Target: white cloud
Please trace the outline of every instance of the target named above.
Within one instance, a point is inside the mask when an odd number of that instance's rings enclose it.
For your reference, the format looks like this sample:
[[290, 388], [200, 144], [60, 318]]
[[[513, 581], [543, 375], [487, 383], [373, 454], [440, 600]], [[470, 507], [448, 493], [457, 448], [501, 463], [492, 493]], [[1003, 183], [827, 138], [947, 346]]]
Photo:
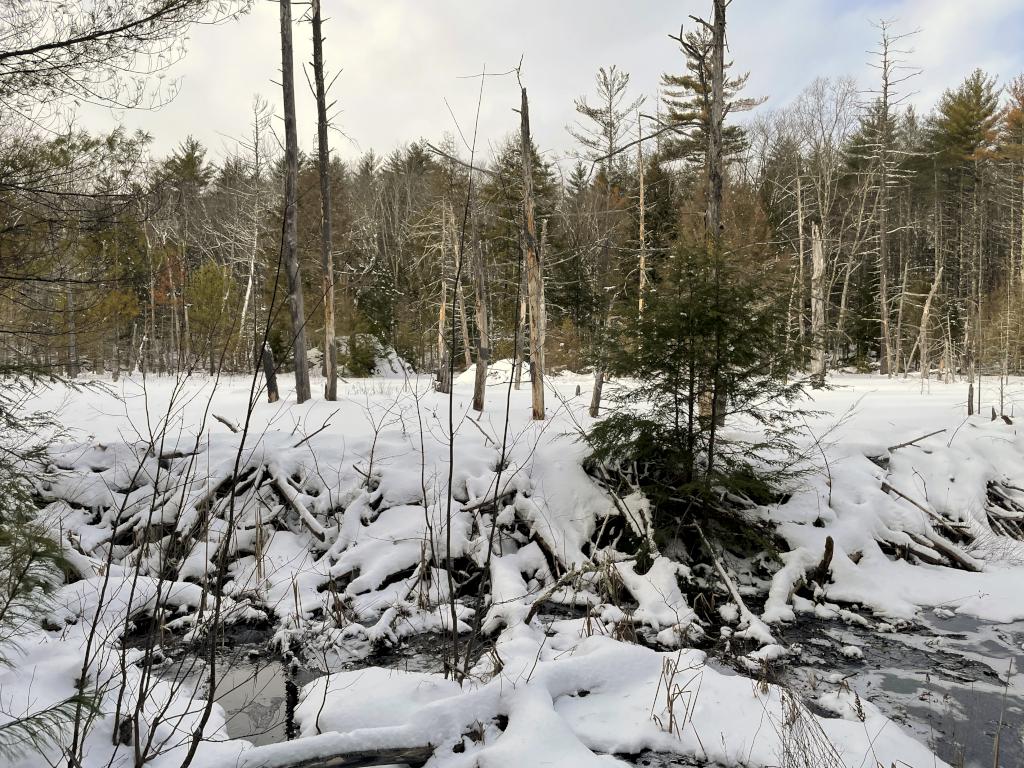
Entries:
[[[680, 68], [681, 56], [666, 35], [677, 32], [689, 13], [703, 12], [710, 3], [646, 0], [350, 0], [327, 1], [325, 54], [329, 68], [343, 70], [332, 95], [338, 100], [340, 126], [355, 144], [335, 135], [335, 150], [349, 158], [369, 148], [385, 153], [402, 142], [456, 131], [445, 101], [470, 137], [479, 81], [465, 78], [486, 66], [490, 73], [510, 69], [524, 56], [524, 82], [529, 91], [534, 132], [539, 145], [557, 155], [572, 147], [564, 127], [574, 119], [573, 99], [591, 90], [595, 69], [613, 63], [632, 74], [633, 91], [653, 97], [661, 72]], [[1024, 69], [1019, 41], [1024, 31], [1024, 9], [1017, 0], [738, 0], [730, 6], [729, 48], [738, 70], [750, 70], [749, 94], [771, 96], [767, 108], [783, 105], [817, 75], [853, 74], [868, 88], [875, 73], [867, 64], [878, 36], [870, 20], [895, 18], [900, 29], [922, 28], [907, 59], [925, 72], [913, 82], [916, 103], [926, 105], [978, 66], [1005, 79]], [[191, 132], [219, 153], [245, 131], [253, 93], [260, 92], [276, 105], [279, 101], [278, 5], [259, 1], [251, 14], [236, 23], [194, 29], [188, 57], [175, 71], [183, 78], [179, 98], [158, 112], [124, 114], [125, 123], [154, 133], [156, 153], [165, 152]], [[480, 121], [480, 146], [498, 141], [517, 126], [518, 91], [514, 77], [487, 79]], [[314, 105], [299, 64], [310, 59], [309, 25], [295, 28], [300, 144], [310, 149], [315, 131]], [[113, 124], [111, 114], [89, 110], [84, 121], [94, 128]]]

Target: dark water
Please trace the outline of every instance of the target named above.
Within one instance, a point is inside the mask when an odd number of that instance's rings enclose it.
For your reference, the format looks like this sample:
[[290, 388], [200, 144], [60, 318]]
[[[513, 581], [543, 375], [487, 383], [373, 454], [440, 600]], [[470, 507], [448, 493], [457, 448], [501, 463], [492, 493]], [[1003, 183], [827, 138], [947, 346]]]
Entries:
[[[780, 641], [801, 649], [775, 670], [779, 680], [812, 699], [831, 683], [822, 682], [827, 675], [839, 673], [847, 685], [934, 750], [939, 758], [958, 768], [1024, 768], [1024, 622], [1003, 625], [987, 623], [962, 616], [942, 618], [928, 612], [915, 626], [895, 632], [806, 618], [778, 632]], [[295, 658], [286, 659], [269, 645], [269, 630], [240, 629], [230, 631], [218, 656], [219, 676], [215, 699], [226, 711], [228, 736], [262, 744], [284, 741], [294, 735], [293, 709], [299, 689], [323, 672]], [[338, 669], [354, 669], [372, 665], [416, 671], [442, 672], [443, 666], [436, 650], [444, 644], [430, 635], [412, 638], [398, 646], [343, 665]], [[178, 646], [166, 651], [167, 657], [156, 669], [161, 678], [191, 678], [204, 694], [204, 664], [196, 660], [194, 649]], [[635, 756], [618, 756], [628, 764], [650, 768], [693, 768], [700, 764], [675, 756], [646, 753]], [[850, 644], [861, 648], [863, 659], [848, 659], [839, 649]]]
[[[1024, 765], [1024, 623], [998, 625], [963, 617], [941, 618], [929, 613], [922, 616], [920, 625], [903, 631], [882, 633], [868, 628], [810, 620], [786, 630], [785, 642], [802, 644], [802, 652], [782, 671], [782, 679], [808, 695], [822, 688], [822, 676], [839, 672], [853, 690], [912, 732], [917, 739], [931, 747], [938, 757], [954, 766], [966, 768], [1019, 768]], [[839, 650], [844, 645], [858, 645], [865, 657], [860, 660], [847, 658]]]
[[[272, 629], [237, 626], [226, 627], [223, 642], [217, 653], [216, 691], [213, 698], [225, 711], [227, 733], [232, 738], [244, 739], [258, 745], [282, 742], [298, 735], [293, 713], [300, 688], [326, 673], [320, 664], [307, 662], [292, 654], [284, 655], [271, 644]], [[412, 638], [396, 647], [372, 653], [363, 659], [354, 659], [332, 667], [331, 672], [375, 666], [411, 671], [442, 672], [444, 666], [436, 651], [445, 644], [437, 636], [423, 635]], [[185, 690], [195, 690], [200, 697], [207, 697], [208, 675], [205, 660], [206, 649], [175, 642], [171, 639], [161, 649], [159, 663], [153, 665], [153, 672], [166, 681], [182, 685]]]

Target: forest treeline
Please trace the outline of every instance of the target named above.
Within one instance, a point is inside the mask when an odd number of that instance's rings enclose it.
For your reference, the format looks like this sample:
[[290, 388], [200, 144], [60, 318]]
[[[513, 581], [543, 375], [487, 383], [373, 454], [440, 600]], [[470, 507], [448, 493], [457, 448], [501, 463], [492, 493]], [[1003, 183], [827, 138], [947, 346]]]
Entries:
[[[774, 106], [746, 90], [744, 74], [727, 76], [722, 225], [729, 259], [744, 271], [763, 276], [762, 286], [784, 305], [772, 333], [814, 376], [847, 365], [889, 373], [1008, 374], [1024, 367], [1024, 75], [1004, 82], [979, 69], [949, 87], [926, 114], [907, 105], [913, 83], [907, 39], [882, 24], [872, 84], [845, 78], [816, 78], [791, 104]], [[153, 156], [150, 136], [121, 129], [102, 135], [73, 130], [55, 136], [22, 119], [0, 121], [0, 313], [3, 328], [2, 362], [74, 376], [81, 372], [251, 371], [268, 322], [277, 361], [289, 366], [293, 328], [285, 308], [288, 290], [281, 264], [285, 159], [268, 104], [254, 102], [248, 135], [220, 160], [189, 136], [168, 157]], [[451, 353], [457, 369], [471, 365], [481, 323], [488, 323], [490, 360], [528, 351], [523, 225], [522, 136], [513, 114], [507, 139], [492, 158], [474, 157], [451, 136], [329, 163], [335, 321], [339, 363], [353, 376], [371, 370], [378, 347], [391, 347], [418, 370], [440, 370]], [[645, 101], [627, 73], [614, 65], [598, 70], [593, 91], [576, 99], [578, 122], [569, 128], [577, 156], [557, 163], [545, 148], [530, 144], [533, 199], [546, 303], [546, 368], [603, 369], [609, 351], [623, 344], [630, 323], [664, 285], [681, 243], [701, 241], [705, 217], [705, 170], [710, 97], [711, 33], [698, 28], [678, 38], [679, 70], [641, 88], [658, 88], [659, 99]], [[323, 351], [325, 338], [321, 260], [321, 161], [315, 153], [299, 156], [297, 228], [308, 346]], [[485, 273], [484, 290], [474, 290], [473, 270]], [[733, 113], [752, 110], [742, 123]]]

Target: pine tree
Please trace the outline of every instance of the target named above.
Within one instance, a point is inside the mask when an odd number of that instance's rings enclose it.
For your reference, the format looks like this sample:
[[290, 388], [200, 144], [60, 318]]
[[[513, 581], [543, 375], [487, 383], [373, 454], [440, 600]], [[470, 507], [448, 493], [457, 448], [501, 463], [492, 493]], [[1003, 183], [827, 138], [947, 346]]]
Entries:
[[[2, 365], [0, 369], [8, 384], [0, 395], [0, 442], [5, 458], [0, 464], [0, 666], [15, 667], [21, 654], [17, 644], [40, 630], [40, 622], [52, 606], [51, 594], [65, 580], [63, 571], [71, 569], [63, 555], [61, 543], [38, 521], [33, 496], [33, 479], [45, 473], [49, 457], [35, 439], [39, 435], [52, 434], [58, 426], [50, 415], [26, 411], [24, 403], [42, 383], [36, 370]], [[98, 711], [99, 696], [80, 680], [76, 694], [42, 707], [35, 702], [10, 702], [5, 705], [4, 722], [0, 723], [0, 762], [11, 761], [40, 752], [39, 761], [44, 762], [44, 751], [63, 743], [69, 730], [75, 722]]]
[[[679, 130], [671, 133], [663, 143], [664, 157], [670, 160], [683, 160], [689, 163], [702, 163], [708, 147], [711, 116], [712, 82], [712, 33], [707, 27], [700, 27], [671, 38], [679, 44], [685, 59], [685, 72], [681, 74], [664, 73], [661, 79], [662, 99], [667, 111], [663, 119], [666, 125], [678, 126]], [[748, 111], [763, 103], [765, 98], [739, 97], [749, 77], [749, 73], [744, 73], [733, 78], [726, 77], [723, 84], [726, 114]], [[736, 125], [723, 126], [723, 152], [725, 156], [735, 155], [745, 147], [744, 129]], [[724, 67], [727, 73], [733, 62], [725, 62]]]
[[638, 109], [645, 100], [642, 96], [628, 101], [629, 74], [612, 65], [607, 68], [601, 66], [596, 77], [596, 99], [592, 105], [584, 96], [575, 100], [576, 112], [588, 121], [569, 128], [570, 134], [583, 146], [585, 157], [599, 164], [609, 187], [622, 181], [625, 172], [626, 158], [621, 155], [616, 155], [616, 151], [630, 130]]
[[[802, 411], [788, 407], [802, 391], [804, 382], [788, 380], [791, 363], [779, 338], [785, 317], [783, 292], [774, 287], [772, 270], [751, 259], [749, 224], [760, 218], [734, 195], [728, 211], [723, 211], [725, 173], [725, 0], [715, 0], [713, 22], [697, 22], [711, 32], [711, 44], [702, 56], [707, 65], [707, 140], [704, 199], [706, 207], [703, 230], [677, 241], [672, 264], [644, 312], [637, 314], [626, 338], [631, 341], [616, 348], [609, 370], [637, 382], [615, 392], [616, 410], [592, 428], [589, 436], [597, 462], [631, 476], [653, 504], [655, 528], [663, 531], [695, 520], [702, 541], [704, 527], [721, 525], [732, 504], [763, 499], [795, 451], [788, 424]], [[723, 436], [718, 427], [738, 417], [761, 425], [760, 437]], [[750, 527], [741, 517], [735, 518], [742, 530]], [[748, 226], [736, 226], [740, 215]]]
[[594, 345], [591, 351], [595, 379], [590, 409], [592, 417], [599, 414], [605, 374], [604, 355], [606, 347], [610, 342], [613, 307], [623, 294], [621, 232], [628, 219], [622, 212], [621, 187], [628, 165], [625, 157], [617, 154], [620, 143], [629, 131], [637, 109], [644, 101], [643, 97], [631, 100], [627, 98], [629, 75], [613, 66], [599, 69], [596, 79], [597, 89], [595, 104], [590, 104], [584, 96], [576, 100], [576, 109], [587, 121], [569, 131], [583, 146], [585, 155], [601, 168], [595, 184], [599, 202], [591, 212], [595, 218], [594, 229], [599, 241], [595, 243], [594, 294], [598, 296], [596, 321], [593, 328]]
[[978, 68], [958, 88], [945, 91], [940, 99], [932, 126], [932, 147], [938, 154], [941, 165], [949, 169], [958, 169], [989, 156], [995, 142], [1000, 115], [999, 94], [994, 77], [990, 77]]
[[[642, 314], [633, 319], [623, 335], [630, 343], [617, 346], [609, 356], [609, 373], [636, 381], [636, 385], [615, 390], [612, 412], [592, 428], [589, 437], [596, 461], [617, 469], [639, 468], [636, 479], [655, 508], [655, 525], [664, 530], [688, 510], [695, 514], [716, 505], [724, 490], [741, 497], [761, 498], [774, 486], [792, 448], [787, 429], [800, 410], [788, 407], [802, 391], [803, 382], [786, 380], [792, 363], [778, 337], [785, 321], [785, 307], [771, 271], [754, 269], [743, 256], [716, 257], [700, 245], [679, 242]], [[727, 419], [748, 418], [765, 429], [758, 438], [715, 437], [715, 418], [700, 409], [701, 383], [713, 379], [718, 371], [728, 378], [728, 401], [717, 414]], [[708, 340], [718, 338], [717, 350]]]

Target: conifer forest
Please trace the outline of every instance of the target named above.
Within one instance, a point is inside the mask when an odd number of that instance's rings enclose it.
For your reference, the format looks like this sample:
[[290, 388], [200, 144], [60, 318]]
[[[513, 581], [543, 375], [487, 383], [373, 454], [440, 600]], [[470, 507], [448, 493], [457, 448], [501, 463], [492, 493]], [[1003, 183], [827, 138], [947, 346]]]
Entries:
[[1018, 0], [722, 0], [469, 3], [464, 0], [0, 0], [0, 768], [326, 768], [330, 767], [555, 768], [1017, 768], [1024, 761], [1024, 395], [1024, 8]]

